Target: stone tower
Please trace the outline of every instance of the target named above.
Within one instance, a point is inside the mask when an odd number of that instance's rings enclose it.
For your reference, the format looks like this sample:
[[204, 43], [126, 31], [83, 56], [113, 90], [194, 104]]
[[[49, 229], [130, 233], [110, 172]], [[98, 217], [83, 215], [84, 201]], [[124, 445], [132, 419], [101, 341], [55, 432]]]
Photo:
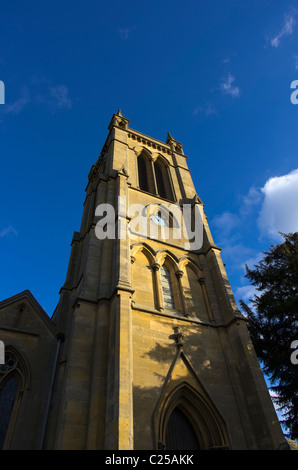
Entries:
[[[277, 449], [286, 444], [247, 330], [246, 321], [237, 308], [220, 255], [220, 250], [213, 241], [201, 201], [196, 192], [181, 144], [168, 134], [166, 144], [130, 128], [128, 121], [119, 110], [110, 121], [108, 136], [98, 159], [89, 172], [80, 231], [74, 233], [66, 278], [56, 310], [45, 328], [48, 348], [45, 352], [51, 373], [42, 375], [43, 400], [39, 405], [40, 413], [35, 427], [38, 437], [32, 438], [27, 447], [49, 449], [119, 449], [123, 450], [188, 449]], [[191, 225], [177, 234], [185, 220], [179, 217], [182, 207], [187, 207]], [[199, 219], [197, 244], [189, 244], [188, 234], [195, 226], [196, 215]], [[0, 304], [0, 323], [2, 310], [17, 305], [14, 299]], [[9, 341], [16, 349], [21, 339], [11, 334]], [[11, 441], [11, 448], [22, 448], [20, 443]], [[26, 433], [33, 432], [27, 423]], [[26, 424], [24, 413], [21, 422]], [[24, 390], [23, 399], [29, 391]]]

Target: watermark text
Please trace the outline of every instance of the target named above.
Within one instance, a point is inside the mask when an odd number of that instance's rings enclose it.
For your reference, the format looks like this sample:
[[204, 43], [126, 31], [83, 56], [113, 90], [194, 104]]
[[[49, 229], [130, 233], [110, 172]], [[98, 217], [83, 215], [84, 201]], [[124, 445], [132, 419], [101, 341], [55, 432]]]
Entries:
[[291, 103], [295, 105], [298, 104], [298, 80], [293, 80], [290, 87], [296, 90], [292, 92], [290, 97]]
[[0, 341], [0, 364], [4, 364], [5, 362], [5, 349], [4, 342], [2, 341]]
[[298, 363], [298, 340], [293, 340], [291, 344], [291, 349], [295, 349], [294, 350], [292, 353], [290, 358], [293, 365], [297, 365]]
[[5, 104], [5, 89], [4, 82], [0, 80], [0, 104]]
[[105, 203], [97, 206], [95, 212], [95, 216], [100, 218], [96, 225], [95, 230], [96, 237], [100, 240], [107, 239], [125, 239], [128, 237], [131, 239], [145, 238], [160, 239], [167, 241], [174, 240], [179, 240], [183, 245], [185, 249], [192, 250], [197, 250], [201, 248], [203, 243], [203, 209], [201, 205], [182, 204], [182, 207], [176, 204], [150, 204], [146, 205], [135, 203], [127, 206], [125, 196], [118, 196], [118, 211], [117, 218], [115, 209], [112, 204]]

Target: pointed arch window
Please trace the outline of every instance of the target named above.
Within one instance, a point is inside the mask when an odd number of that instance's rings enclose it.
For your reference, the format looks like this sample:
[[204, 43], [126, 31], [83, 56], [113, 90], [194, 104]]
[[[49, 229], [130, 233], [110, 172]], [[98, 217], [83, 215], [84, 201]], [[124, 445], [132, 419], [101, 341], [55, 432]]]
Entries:
[[137, 157], [138, 181], [138, 187], [142, 190], [160, 196], [161, 198], [173, 201], [175, 200], [173, 194], [173, 188], [169, 171], [168, 164], [159, 156], [153, 163], [153, 159], [151, 155], [144, 149]]
[[155, 178], [156, 176], [157, 191], [158, 193], [161, 197], [166, 199], [167, 198], [167, 194], [165, 184], [163, 170], [161, 167], [160, 163], [157, 161], [155, 161], [154, 164]]
[[138, 159], [138, 170], [139, 186], [141, 190], [146, 191], [148, 192], [149, 190], [148, 182], [147, 167], [146, 162], [143, 156], [139, 154]]
[[4, 448], [3, 447], [4, 443], [11, 417], [13, 408], [18, 390], [18, 384], [16, 378], [12, 375], [4, 384], [0, 392], [0, 449]]
[[175, 309], [174, 299], [170, 273], [166, 266], [162, 265], [160, 268], [161, 279], [161, 283], [163, 295], [164, 304], [164, 308], [172, 310]]
[[166, 450], [199, 450], [200, 448], [198, 440], [195, 432], [190, 422], [183, 412], [179, 407], [176, 407], [171, 414], [168, 421], [166, 431]]
[[20, 405], [23, 392], [28, 379], [28, 370], [22, 357], [12, 348], [8, 347], [5, 356], [5, 363], [0, 365], [0, 449], [8, 449], [17, 417], [18, 412]]

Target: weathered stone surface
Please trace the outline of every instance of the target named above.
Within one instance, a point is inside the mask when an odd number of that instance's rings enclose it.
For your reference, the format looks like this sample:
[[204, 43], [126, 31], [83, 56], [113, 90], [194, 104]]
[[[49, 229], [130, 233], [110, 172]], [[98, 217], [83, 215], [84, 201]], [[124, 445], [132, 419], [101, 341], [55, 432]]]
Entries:
[[[280, 427], [242, 315], [238, 310], [218, 248], [214, 242], [205, 215], [203, 245], [199, 250], [191, 251], [185, 248], [185, 233], [179, 239], [174, 237], [175, 219], [173, 211], [169, 217], [169, 235], [165, 237], [161, 226], [155, 226], [157, 231], [146, 238], [141, 235], [109, 239], [98, 239], [96, 208], [99, 204], [111, 204], [115, 209], [115, 228], [121, 227], [122, 236], [132, 220], [124, 208], [134, 204], [146, 205], [148, 226], [152, 216], [158, 214], [159, 204], [202, 205], [194, 187], [181, 144], [170, 135], [164, 143], [129, 128], [129, 121], [119, 112], [112, 117], [109, 133], [98, 161], [93, 165], [89, 174], [80, 232], [74, 233], [70, 258], [65, 283], [60, 290], [60, 300], [50, 320], [29, 292], [0, 303], [0, 338], [23, 358], [19, 372], [25, 379], [12, 415], [4, 448], [19, 449], [164, 449], [167, 445], [167, 425], [172, 413], [178, 406], [189, 424], [201, 449], [225, 448], [234, 449], [277, 449], [287, 444]], [[147, 190], [142, 190], [138, 170], [138, 159], [145, 159]], [[119, 207], [118, 197], [125, 198]], [[161, 276], [161, 265], [166, 268]]]

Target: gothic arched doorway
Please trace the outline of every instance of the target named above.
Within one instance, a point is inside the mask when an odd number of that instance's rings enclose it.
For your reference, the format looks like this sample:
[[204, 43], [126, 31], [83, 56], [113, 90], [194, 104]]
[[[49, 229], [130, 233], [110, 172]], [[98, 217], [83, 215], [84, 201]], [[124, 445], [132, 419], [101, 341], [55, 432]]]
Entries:
[[229, 441], [225, 423], [208, 396], [200, 393], [188, 384], [182, 383], [169, 394], [155, 415], [155, 422], [157, 426], [157, 442], [158, 447], [168, 450], [202, 450], [222, 448], [229, 448]]
[[192, 425], [188, 419], [179, 406], [173, 410], [167, 423], [165, 439], [166, 450], [199, 450], [200, 446], [197, 438], [196, 433]]

